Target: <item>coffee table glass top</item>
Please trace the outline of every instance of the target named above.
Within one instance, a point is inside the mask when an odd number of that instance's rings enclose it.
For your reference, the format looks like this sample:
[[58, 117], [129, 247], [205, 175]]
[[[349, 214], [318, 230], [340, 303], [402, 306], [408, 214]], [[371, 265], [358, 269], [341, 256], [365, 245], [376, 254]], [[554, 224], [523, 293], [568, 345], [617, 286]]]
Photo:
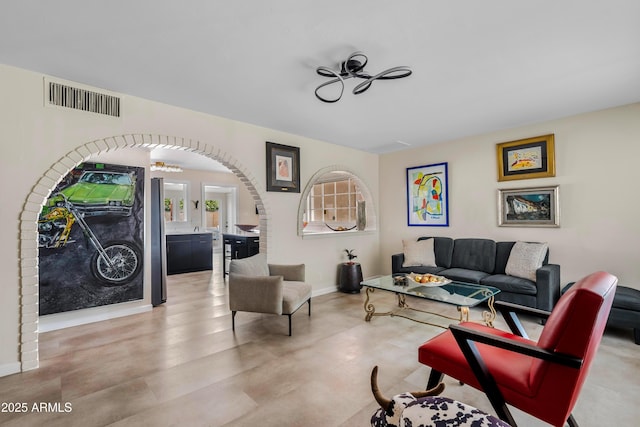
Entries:
[[360, 283], [364, 286], [376, 289], [380, 289], [396, 293], [465, 307], [473, 307], [487, 300], [500, 292], [499, 288], [475, 284], [459, 282], [454, 281], [448, 284], [438, 286], [417, 284], [409, 280], [409, 286], [402, 286], [394, 284], [393, 277], [389, 275], [365, 280]]

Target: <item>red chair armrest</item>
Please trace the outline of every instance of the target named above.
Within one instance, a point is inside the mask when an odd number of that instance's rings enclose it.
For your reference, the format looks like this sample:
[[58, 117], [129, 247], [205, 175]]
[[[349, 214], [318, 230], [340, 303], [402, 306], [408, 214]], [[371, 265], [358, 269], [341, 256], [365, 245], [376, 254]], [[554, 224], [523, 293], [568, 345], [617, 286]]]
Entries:
[[545, 319], [549, 317], [551, 313], [550, 311], [543, 310], [508, 302], [502, 301], [495, 301], [494, 307], [501, 312], [515, 312], [515, 313], [531, 315], [540, 318]]
[[[470, 361], [464, 347], [466, 346], [460, 342], [468, 343], [470, 347], [475, 348], [474, 342], [478, 342], [529, 356], [578, 369], [582, 366], [583, 360], [570, 355], [554, 352], [532, 345], [516, 341], [457, 325], [451, 324], [449, 328], [460, 347], [467, 360]], [[481, 361], [481, 357], [476, 349], [477, 358]]]
[[507, 302], [497, 301], [493, 305], [501, 314], [510, 328], [511, 332], [525, 338], [529, 338], [523, 326], [517, 316], [517, 314], [526, 314], [540, 318], [546, 321], [550, 314], [550, 312], [534, 308], [511, 303]]

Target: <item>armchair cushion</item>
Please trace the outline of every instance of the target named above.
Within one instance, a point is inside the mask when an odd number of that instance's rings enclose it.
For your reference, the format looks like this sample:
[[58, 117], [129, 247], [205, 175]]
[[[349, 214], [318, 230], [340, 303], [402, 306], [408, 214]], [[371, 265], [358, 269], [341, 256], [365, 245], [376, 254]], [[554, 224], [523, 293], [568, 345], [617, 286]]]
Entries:
[[293, 314], [297, 309], [311, 298], [312, 290], [312, 285], [299, 281], [283, 281], [283, 297], [281, 306], [282, 310], [282, 314]]
[[[429, 341], [428, 345], [424, 345], [419, 348], [418, 357], [420, 363], [427, 365], [440, 372], [444, 372], [457, 379], [478, 389], [482, 389], [478, 380], [472, 370], [468, 369], [468, 364], [453, 335], [446, 331]], [[521, 369], [528, 371], [532, 363], [531, 357], [484, 344], [477, 344], [477, 348], [491, 373], [499, 384], [510, 385], [510, 389], [522, 390], [530, 388], [529, 378], [526, 374], [519, 377], [513, 376], [513, 372]], [[535, 342], [511, 333], [472, 322], [463, 322], [460, 326], [518, 342], [536, 346]]]

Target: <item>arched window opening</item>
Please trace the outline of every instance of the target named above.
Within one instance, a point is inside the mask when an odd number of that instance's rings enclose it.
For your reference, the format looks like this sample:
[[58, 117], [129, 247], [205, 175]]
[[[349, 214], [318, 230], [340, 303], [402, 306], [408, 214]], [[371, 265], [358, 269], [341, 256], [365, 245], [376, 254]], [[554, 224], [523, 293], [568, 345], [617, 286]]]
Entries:
[[298, 215], [298, 234], [302, 236], [322, 234], [343, 233], [351, 233], [367, 231], [372, 231], [376, 229], [376, 217], [372, 198], [369, 191], [359, 177], [344, 168], [336, 167], [330, 167], [317, 172], [306, 187], [301, 199]]

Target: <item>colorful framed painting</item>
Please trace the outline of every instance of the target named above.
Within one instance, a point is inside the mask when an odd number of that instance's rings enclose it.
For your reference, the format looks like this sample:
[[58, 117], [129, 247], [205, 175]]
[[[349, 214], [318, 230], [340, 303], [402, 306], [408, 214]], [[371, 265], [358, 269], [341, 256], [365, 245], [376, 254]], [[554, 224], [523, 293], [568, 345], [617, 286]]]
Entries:
[[549, 187], [523, 188], [515, 189], [507, 189], [498, 190], [498, 204], [499, 226], [532, 227], [560, 227], [559, 200], [559, 186], [551, 186]]
[[554, 134], [540, 136], [497, 144], [498, 181], [504, 181], [537, 178], [551, 177], [555, 176]]
[[407, 168], [407, 180], [408, 226], [449, 226], [449, 220], [448, 183], [447, 162], [436, 164]]
[[266, 159], [267, 181], [267, 191], [300, 193], [300, 172], [299, 163], [300, 151], [299, 147], [295, 147], [278, 144], [270, 142], [266, 142]]

